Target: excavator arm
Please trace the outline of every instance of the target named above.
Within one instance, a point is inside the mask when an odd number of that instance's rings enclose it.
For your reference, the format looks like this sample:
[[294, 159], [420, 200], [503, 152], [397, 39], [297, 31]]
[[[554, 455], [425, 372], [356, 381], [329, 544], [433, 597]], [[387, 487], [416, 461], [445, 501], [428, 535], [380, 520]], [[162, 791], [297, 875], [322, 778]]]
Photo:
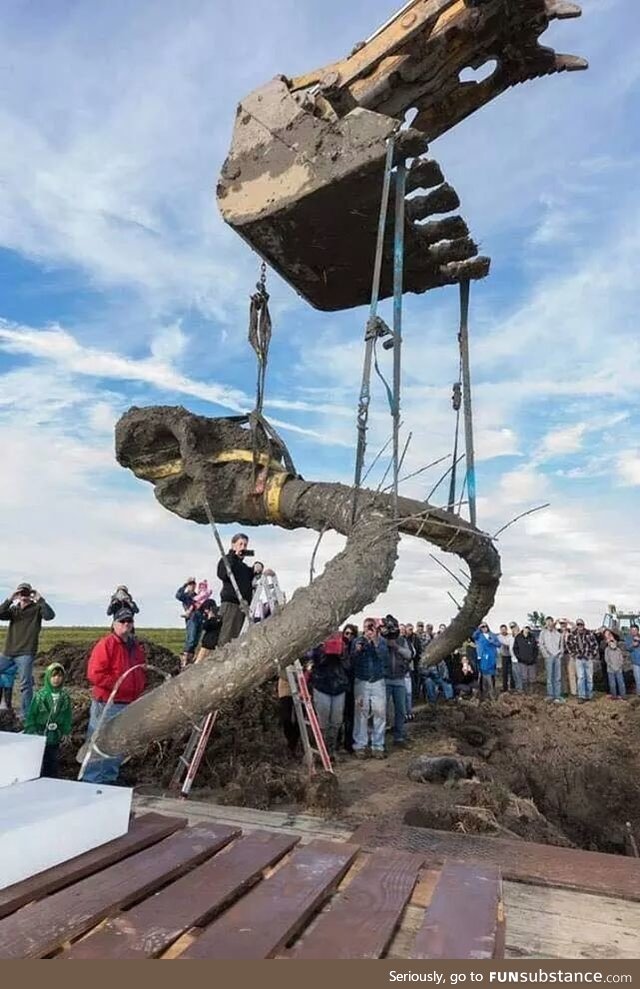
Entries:
[[[466, 278], [485, 277], [490, 260], [480, 257], [463, 219], [453, 214], [460, 202], [437, 163], [424, 157], [430, 142], [515, 84], [544, 75], [587, 68], [584, 58], [556, 53], [538, 42], [551, 20], [579, 17], [581, 8], [567, 0], [412, 0], [346, 59], [290, 80], [282, 75], [249, 95], [239, 106], [230, 150], [216, 191], [223, 218], [317, 309], [342, 310], [369, 301], [386, 145], [392, 137], [396, 143], [396, 161], [415, 158], [408, 176], [405, 233], [405, 290], [419, 292]], [[381, 298], [392, 294], [392, 248], [391, 217], [384, 246]], [[495, 61], [495, 70], [480, 81], [461, 81], [461, 72]], [[416, 111], [410, 127], [403, 126], [406, 113]]]

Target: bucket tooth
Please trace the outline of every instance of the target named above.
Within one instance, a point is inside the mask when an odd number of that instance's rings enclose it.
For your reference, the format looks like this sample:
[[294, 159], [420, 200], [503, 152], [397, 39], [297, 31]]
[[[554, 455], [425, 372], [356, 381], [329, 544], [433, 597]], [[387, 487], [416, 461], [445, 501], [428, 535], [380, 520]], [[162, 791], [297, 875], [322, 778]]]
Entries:
[[545, 0], [546, 15], [551, 19], [556, 19], [560, 20], [577, 18], [582, 16], [582, 10], [579, 5], [568, 0]]

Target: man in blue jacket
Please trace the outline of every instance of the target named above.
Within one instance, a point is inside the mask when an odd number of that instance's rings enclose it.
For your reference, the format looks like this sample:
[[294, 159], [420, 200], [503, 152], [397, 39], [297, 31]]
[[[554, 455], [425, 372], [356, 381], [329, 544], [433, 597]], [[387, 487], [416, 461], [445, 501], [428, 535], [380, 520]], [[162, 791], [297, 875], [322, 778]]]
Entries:
[[373, 724], [371, 736], [371, 753], [373, 758], [385, 759], [384, 742], [386, 723], [386, 674], [389, 664], [389, 650], [386, 642], [378, 633], [376, 619], [365, 619], [363, 626], [363, 636], [357, 639], [353, 647], [352, 658], [354, 673], [354, 686], [355, 708], [353, 741], [356, 758], [365, 759], [369, 740], [368, 720], [372, 716]]
[[483, 699], [495, 699], [495, 678], [498, 654], [501, 643], [497, 635], [491, 631], [487, 623], [482, 623], [473, 634], [473, 639], [476, 645], [481, 694]]
[[636, 693], [640, 695], [640, 628], [635, 624], [630, 626], [629, 636], [625, 637], [625, 644], [631, 659], [633, 672], [635, 681]]

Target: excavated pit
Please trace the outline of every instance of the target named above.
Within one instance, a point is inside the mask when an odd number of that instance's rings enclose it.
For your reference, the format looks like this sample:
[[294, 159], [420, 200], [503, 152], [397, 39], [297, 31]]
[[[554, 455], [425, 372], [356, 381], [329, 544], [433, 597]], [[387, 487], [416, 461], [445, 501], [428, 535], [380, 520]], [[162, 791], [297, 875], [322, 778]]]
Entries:
[[[336, 779], [316, 778], [311, 786], [300, 762], [290, 758], [280, 728], [275, 682], [271, 681], [222, 707], [192, 793], [193, 798], [264, 809], [308, 810], [340, 819], [353, 826], [383, 817], [414, 826], [492, 835], [622, 854], [629, 853], [627, 821], [638, 841], [640, 837], [640, 699], [632, 696], [625, 702], [611, 702], [601, 693], [593, 703], [581, 706], [572, 701], [560, 707], [546, 702], [543, 696], [504, 695], [495, 703], [460, 702], [418, 708], [410, 732], [412, 749], [392, 753], [385, 762], [358, 762], [344, 755], [336, 763]], [[60, 661], [68, 670], [74, 715], [73, 738], [61, 750], [62, 774], [69, 779], [77, 777], [76, 751], [84, 740], [90, 701], [84, 674], [90, 645], [60, 644], [38, 658], [36, 673], [38, 681], [46, 663]], [[165, 792], [186, 738], [153, 743], [123, 766], [121, 780], [150, 792]], [[407, 777], [408, 765], [420, 755], [452, 755], [470, 761], [474, 778], [440, 783], [417, 783]], [[179, 659], [168, 650], [147, 641], [150, 662], [172, 674], [178, 673]], [[9, 713], [0, 711], [0, 731], [19, 730]]]

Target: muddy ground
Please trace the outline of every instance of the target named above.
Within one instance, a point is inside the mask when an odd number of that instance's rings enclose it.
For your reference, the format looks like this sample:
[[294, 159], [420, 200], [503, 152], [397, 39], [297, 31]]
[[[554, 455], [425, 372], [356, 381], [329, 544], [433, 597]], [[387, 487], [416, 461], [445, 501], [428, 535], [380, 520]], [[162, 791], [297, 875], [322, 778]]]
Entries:
[[[640, 697], [614, 703], [601, 694], [590, 704], [551, 705], [541, 696], [502, 695], [495, 703], [464, 702], [418, 707], [415, 721], [408, 726], [411, 749], [398, 751], [390, 744], [386, 761], [357, 761], [345, 754], [336, 763], [336, 781], [319, 779], [310, 787], [300, 763], [289, 758], [280, 730], [275, 684], [269, 683], [221, 709], [192, 797], [266, 809], [303, 809], [333, 817], [355, 827], [367, 819], [389, 815], [414, 826], [497, 835], [625, 854], [629, 850], [628, 823], [640, 843]], [[73, 778], [77, 775], [76, 751], [84, 741], [90, 698], [84, 675], [88, 648], [61, 643], [38, 660], [39, 669], [55, 659], [67, 667], [74, 708], [74, 732], [62, 752], [63, 775]], [[150, 793], [166, 790], [186, 738], [154, 743], [123, 766], [121, 779]], [[410, 761], [421, 755], [458, 755], [470, 759], [474, 772], [473, 779], [443, 784], [411, 782], [406, 775]], [[149, 661], [171, 675], [179, 671], [178, 659], [166, 649], [147, 642]], [[0, 731], [16, 728], [11, 718], [0, 711]]]

